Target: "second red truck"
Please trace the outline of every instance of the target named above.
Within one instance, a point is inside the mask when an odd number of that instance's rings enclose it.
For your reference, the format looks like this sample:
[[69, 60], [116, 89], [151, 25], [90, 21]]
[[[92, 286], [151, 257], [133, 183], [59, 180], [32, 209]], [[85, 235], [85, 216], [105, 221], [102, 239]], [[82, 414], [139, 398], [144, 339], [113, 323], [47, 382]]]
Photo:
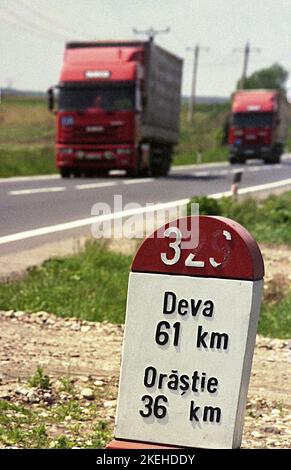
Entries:
[[232, 99], [232, 106], [228, 132], [229, 156], [230, 163], [243, 163], [250, 158], [257, 158], [261, 159], [266, 163], [279, 163], [282, 154], [287, 133], [287, 120], [288, 106], [285, 95], [282, 92], [274, 90], [242, 90], [234, 93]]

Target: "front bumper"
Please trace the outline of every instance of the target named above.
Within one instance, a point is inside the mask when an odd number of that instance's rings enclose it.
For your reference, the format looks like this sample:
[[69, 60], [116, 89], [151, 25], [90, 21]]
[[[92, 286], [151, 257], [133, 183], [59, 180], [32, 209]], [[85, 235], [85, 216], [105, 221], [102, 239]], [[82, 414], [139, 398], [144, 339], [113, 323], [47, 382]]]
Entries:
[[229, 148], [230, 155], [234, 157], [243, 157], [247, 159], [251, 159], [262, 158], [262, 159], [270, 157], [272, 154], [272, 150], [271, 146], [263, 145], [244, 146], [240, 145], [230, 145]]
[[56, 144], [56, 164], [58, 168], [63, 169], [125, 169], [130, 168], [135, 164], [136, 156], [136, 151], [134, 146], [126, 145], [113, 145], [107, 146], [105, 145], [98, 147], [90, 145], [72, 145]]

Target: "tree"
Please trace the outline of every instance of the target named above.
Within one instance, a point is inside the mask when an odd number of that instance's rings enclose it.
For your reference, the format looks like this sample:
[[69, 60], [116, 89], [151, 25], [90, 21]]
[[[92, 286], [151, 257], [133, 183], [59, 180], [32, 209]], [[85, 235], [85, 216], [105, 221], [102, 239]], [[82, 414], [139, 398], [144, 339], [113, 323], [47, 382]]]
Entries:
[[[282, 66], [275, 62], [272, 66], [257, 71], [250, 75], [245, 81], [244, 89], [280, 89], [286, 92], [286, 84], [288, 76], [288, 71], [283, 68]], [[237, 88], [239, 89], [240, 79], [237, 84]]]

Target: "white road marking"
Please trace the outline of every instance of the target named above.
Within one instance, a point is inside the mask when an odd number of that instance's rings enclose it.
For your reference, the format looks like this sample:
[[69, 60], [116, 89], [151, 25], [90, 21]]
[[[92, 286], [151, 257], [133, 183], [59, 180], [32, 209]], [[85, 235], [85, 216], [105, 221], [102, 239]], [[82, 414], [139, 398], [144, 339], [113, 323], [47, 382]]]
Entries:
[[[166, 203], [161, 203], [130, 210], [117, 212], [112, 214], [107, 214], [103, 216], [93, 216], [86, 218], [60, 224], [37, 228], [0, 237], [0, 245], [12, 242], [48, 234], [77, 228], [108, 220], [121, 219], [128, 216], [161, 210], [184, 205], [190, 202], [189, 198], [173, 201]], [[240, 189], [238, 194], [245, 194], [262, 190], [276, 188], [291, 184], [291, 178], [283, 180]], [[223, 197], [231, 196], [231, 191], [222, 192], [208, 195], [210, 197], [216, 199]]]
[[56, 179], [60, 179], [60, 175], [58, 174], [53, 174], [51, 175], [46, 175], [26, 176], [10, 177], [4, 178], [0, 178], [0, 183], [6, 183], [17, 182], [28, 181], [47, 180]]
[[208, 168], [224, 166], [228, 166], [229, 164], [228, 162], [224, 161], [220, 162], [216, 162], [208, 163], [197, 164], [181, 165], [172, 166], [171, 171], [172, 172], [183, 170], [188, 170], [204, 168]]
[[[280, 187], [286, 186], [287, 185], [291, 185], [291, 178], [290, 178], [283, 180], [259, 185], [242, 188], [240, 188], [238, 193], [239, 195], [244, 194], [260, 191], [267, 189], [274, 189]], [[223, 197], [227, 197], [232, 195], [232, 191], [226, 191], [224, 192], [210, 194], [207, 196], [215, 199], [219, 199]]]
[[115, 186], [118, 184], [115, 182], [103, 182], [99, 183], [92, 183], [76, 185], [75, 188], [78, 190], [90, 189], [108, 187]]
[[260, 170], [264, 170], [267, 168], [263, 166], [252, 166], [254, 167], [250, 167], [246, 170], [249, 172], [255, 172]]
[[[251, 172], [255, 172], [263, 170], [273, 169], [275, 167], [255, 166], [250, 166], [248, 167], [244, 167], [230, 168], [226, 170], [220, 170], [211, 172], [207, 171], [201, 171], [189, 173], [193, 176], [199, 177], [202, 176], [210, 176], [223, 175], [234, 174], [241, 171], [245, 173]], [[277, 164], [276, 169], [278, 166]]]
[[150, 212], [154, 212], [165, 209], [182, 205], [186, 205], [189, 201], [189, 199], [181, 199], [183, 200], [173, 201], [166, 203], [161, 203], [145, 206], [140, 208], [121, 211], [115, 213], [98, 216], [93, 216], [86, 218], [60, 224], [42, 227], [9, 235], [0, 237], [0, 245], [12, 242], [48, 234], [81, 227], [110, 220], [121, 219], [128, 216]]
[[[270, 165], [266, 165], [268, 164], [264, 165], [265, 166], [261, 167], [261, 169], [266, 170], [273, 170], [274, 168], [274, 166]], [[282, 168], [278, 165], [277, 164], [275, 168], [279, 168], [277, 167]]]
[[59, 192], [64, 191], [68, 188], [64, 187], [47, 187], [45, 188], [38, 188], [26, 189], [9, 191], [8, 194], [11, 195], [26, 195], [40, 193], [55, 192]]
[[154, 182], [155, 180], [155, 178], [140, 178], [138, 179], [133, 179], [125, 180], [124, 179], [123, 184], [128, 185], [134, 184], [145, 183]]
[[211, 174], [215, 174], [208, 171], [199, 171], [197, 172], [192, 173], [193, 176], [199, 177], [210, 176]]
[[[63, 187], [48, 187], [44, 188], [33, 188], [29, 189], [13, 190], [8, 192], [9, 195], [27, 195], [41, 193], [57, 192], [64, 191], [69, 188]], [[88, 183], [80, 184], [73, 187], [78, 190], [84, 190], [100, 188], [116, 186], [119, 183], [111, 181], [106, 181], [108, 182]], [[133, 184], [146, 183], [155, 181], [155, 178], [143, 178], [145, 179], [127, 180], [123, 181], [123, 184]]]

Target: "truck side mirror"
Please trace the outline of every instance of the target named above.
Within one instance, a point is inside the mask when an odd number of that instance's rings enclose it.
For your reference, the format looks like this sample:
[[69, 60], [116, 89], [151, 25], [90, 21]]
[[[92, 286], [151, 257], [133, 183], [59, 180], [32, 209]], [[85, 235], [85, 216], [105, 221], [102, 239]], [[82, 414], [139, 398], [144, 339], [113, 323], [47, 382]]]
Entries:
[[48, 109], [49, 111], [53, 111], [54, 107], [54, 101], [53, 88], [49, 88], [47, 92], [47, 101]]
[[52, 87], [48, 89], [47, 94], [47, 100], [48, 110], [54, 113], [56, 112], [57, 100], [56, 101], [57, 95], [57, 93], [56, 93], [58, 89], [57, 87]]

